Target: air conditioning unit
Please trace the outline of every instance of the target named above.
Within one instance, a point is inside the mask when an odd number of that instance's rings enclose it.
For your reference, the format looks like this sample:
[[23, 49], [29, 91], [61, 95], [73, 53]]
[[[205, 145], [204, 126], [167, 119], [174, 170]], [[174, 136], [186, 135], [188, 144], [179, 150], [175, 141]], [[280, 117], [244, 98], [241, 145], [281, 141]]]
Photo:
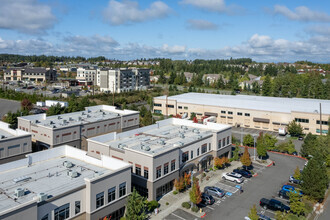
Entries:
[[39, 202], [45, 201], [48, 197], [48, 194], [44, 193], [39, 193], [37, 196]]
[[63, 167], [64, 166], [67, 168], [72, 168], [74, 166], [72, 162], [68, 161], [64, 161], [63, 163]]
[[21, 188], [18, 188], [15, 190], [15, 194], [14, 194], [16, 198], [18, 198], [24, 196], [25, 192], [25, 190]]
[[79, 175], [77, 171], [69, 171], [68, 174], [69, 177], [74, 178], [78, 177]]

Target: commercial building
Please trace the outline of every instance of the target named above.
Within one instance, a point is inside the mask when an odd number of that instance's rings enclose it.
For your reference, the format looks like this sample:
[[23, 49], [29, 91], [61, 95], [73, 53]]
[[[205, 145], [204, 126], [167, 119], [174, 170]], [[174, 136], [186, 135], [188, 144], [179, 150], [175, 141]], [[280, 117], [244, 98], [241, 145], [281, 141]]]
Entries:
[[107, 69], [106, 68], [96, 69], [90, 69], [78, 68], [76, 80], [77, 79], [81, 85], [95, 85], [99, 86], [101, 91], [115, 92], [116, 93], [132, 91], [137, 90], [144, 90], [148, 88], [150, 84], [150, 69], [134, 68]]
[[115, 131], [119, 132], [137, 128], [139, 127], [139, 111], [123, 110], [119, 110], [112, 106], [102, 105], [98, 106], [86, 107], [84, 111], [70, 113], [47, 117], [45, 113], [41, 114], [18, 117], [18, 128], [31, 133], [32, 135], [32, 141], [36, 142], [38, 147], [41, 149], [46, 148], [46, 149], [51, 148], [65, 144], [86, 150], [86, 138], [87, 138]]
[[17, 129], [15, 130], [10, 128], [8, 123], [7, 123], [0, 121], [0, 164], [4, 163], [23, 158], [26, 154], [31, 153], [32, 149], [31, 144], [31, 134], [27, 132]]
[[[330, 100], [305, 99], [301, 98], [286, 98], [242, 95], [224, 95], [196, 93], [187, 93], [169, 97], [165, 96], [155, 97], [153, 112], [168, 115], [188, 115], [189, 118], [193, 112], [200, 119], [205, 116], [215, 116], [218, 123], [259, 129], [273, 131], [277, 131], [281, 126], [285, 126], [293, 120], [300, 123], [304, 129], [304, 133], [320, 134], [320, 123], [322, 126], [322, 133], [328, 133], [328, 119], [330, 116]], [[321, 110], [321, 120], [320, 117], [320, 103], [322, 107]]]
[[172, 190], [174, 180], [182, 176], [185, 172], [200, 171], [212, 166], [213, 162], [213, 158], [223, 156], [230, 157], [231, 153], [231, 126], [213, 123], [197, 124], [189, 120], [173, 118], [160, 121], [156, 124], [118, 134], [116, 132], [103, 135], [88, 139], [88, 154], [97, 157], [101, 155], [107, 155], [113, 158], [127, 162], [132, 164], [132, 186], [139, 191], [141, 195], [146, 196], [149, 200], [158, 199], [163, 195]]
[[86, 152], [66, 145], [60, 147], [27, 155], [27, 158], [0, 165], [0, 219], [5, 220], [19, 219], [50, 220], [70, 219], [89, 220], [101, 219], [111, 216], [111, 220], [119, 220], [124, 213], [127, 197], [131, 191], [131, 166], [127, 163], [103, 155], [98, 159], [86, 155]]
[[13, 68], [9, 68], [4, 71], [4, 81], [25, 81], [42, 82], [46, 82], [56, 81], [57, 77], [56, 74], [56, 70], [52, 69], [53, 68], [34, 67], [30, 67], [22, 68], [17, 67]]

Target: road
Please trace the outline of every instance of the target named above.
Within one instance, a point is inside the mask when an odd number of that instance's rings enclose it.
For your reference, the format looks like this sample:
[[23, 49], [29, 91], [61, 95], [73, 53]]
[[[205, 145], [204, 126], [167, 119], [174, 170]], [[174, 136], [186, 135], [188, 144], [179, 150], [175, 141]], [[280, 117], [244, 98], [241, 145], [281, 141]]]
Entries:
[[[251, 207], [256, 203], [258, 211], [262, 211], [259, 205], [259, 200], [264, 197], [267, 198], [271, 198], [276, 195], [282, 185], [287, 182], [289, 177], [294, 171], [297, 165], [303, 168], [305, 161], [299, 158], [292, 157], [269, 153], [270, 159], [276, 161], [276, 166], [272, 166], [263, 171], [261, 175], [259, 175], [251, 180], [251, 181], [244, 185], [244, 193], [240, 194], [235, 194], [229, 199], [224, 202], [216, 209], [208, 214], [205, 219], [215, 220], [218, 219], [230, 220], [235, 219], [244, 219], [244, 217], [248, 215]], [[252, 155], [252, 152], [249, 153]]]
[[0, 100], [0, 119], [1, 119], [3, 115], [7, 114], [9, 111], [14, 112], [15, 112], [21, 108], [20, 102], [11, 100], [1, 99]]

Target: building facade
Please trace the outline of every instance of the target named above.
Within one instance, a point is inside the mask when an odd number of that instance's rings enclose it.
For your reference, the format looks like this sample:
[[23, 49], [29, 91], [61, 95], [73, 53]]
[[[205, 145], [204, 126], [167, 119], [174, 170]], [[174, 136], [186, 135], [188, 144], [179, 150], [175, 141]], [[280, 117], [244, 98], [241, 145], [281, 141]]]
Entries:
[[82, 68], [78, 68], [77, 70], [77, 74], [76, 79], [77, 79], [79, 84], [82, 85], [98, 85], [99, 80], [98, 79], [98, 73], [97, 75], [98, 70], [96, 69], [90, 69]]
[[56, 81], [57, 79], [57, 71], [51, 68], [35, 67], [29, 67], [27, 68], [10, 68], [5, 70], [4, 73], [4, 81], [23, 81], [44, 82], [49, 82]]
[[193, 123], [192, 121], [180, 119], [172, 118], [167, 120], [159, 121], [156, 124], [118, 134], [114, 133], [107, 134], [88, 139], [88, 154], [92, 156], [106, 155], [132, 164], [132, 186], [138, 190], [141, 195], [145, 196], [150, 200], [159, 199], [163, 195], [171, 191], [173, 187], [173, 182], [185, 173], [202, 171], [213, 166], [214, 157], [231, 156], [231, 126], [212, 123], [207, 123], [206, 125]]
[[91, 220], [103, 219], [110, 216], [112, 220], [119, 220], [124, 214], [127, 197], [131, 191], [131, 177], [130, 173], [131, 167], [129, 164], [103, 155], [98, 159], [86, 155], [86, 152], [66, 145], [60, 147], [27, 155], [27, 158], [12, 162], [0, 165], [0, 187], [2, 191], [0, 195], [0, 219], [4, 220], [19, 219], [52, 220], [68, 219]]
[[87, 144], [86, 140], [87, 138], [115, 131], [120, 132], [134, 129], [139, 127], [139, 111], [123, 110], [119, 110], [112, 106], [102, 105], [97, 106], [87, 107], [86, 106], [85, 111], [70, 113], [47, 117], [45, 113], [41, 114], [18, 117], [18, 128], [31, 133], [32, 135], [32, 141], [36, 143], [39, 149], [46, 149], [51, 148], [65, 144], [82, 149], [87, 149]]
[[32, 152], [31, 141], [31, 134], [22, 130], [18, 129], [15, 130], [10, 128], [8, 124], [4, 122], [0, 121], [0, 164], [6, 163], [12, 161], [23, 158], [26, 154], [28, 154]]
[[194, 112], [199, 120], [205, 116], [215, 116], [218, 123], [249, 128], [254, 128], [263, 130], [276, 131], [281, 127], [286, 126], [293, 120], [301, 124], [305, 133], [320, 134], [321, 127], [324, 134], [328, 132], [328, 119], [330, 116], [330, 100], [319, 100], [313, 99], [291, 98], [265, 97], [259, 96], [235, 95], [224, 95], [195, 93], [187, 93], [169, 97], [165, 96], [155, 97], [153, 111], [165, 115], [188, 115], [189, 118]]

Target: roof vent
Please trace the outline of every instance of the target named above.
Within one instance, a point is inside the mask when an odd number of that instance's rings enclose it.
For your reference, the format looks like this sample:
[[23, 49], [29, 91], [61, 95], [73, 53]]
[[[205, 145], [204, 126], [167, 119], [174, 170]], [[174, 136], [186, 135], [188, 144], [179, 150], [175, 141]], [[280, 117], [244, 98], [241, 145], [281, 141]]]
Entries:
[[203, 138], [202, 137], [201, 135], [197, 135], [197, 138], [198, 140]]
[[89, 109], [86, 111], [89, 113], [92, 111]]
[[188, 127], [186, 126], [183, 127], [184, 130], [188, 130]]
[[56, 124], [52, 121], [50, 121], [51, 126], [52, 124]]
[[81, 115], [85, 115], [85, 112], [81, 112]]
[[17, 183], [30, 180], [31, 178], [32, 177], [24, 176], [20, 176], [22, 177], [14, 178], [13, 181], [15, 183]]
[[56, 126], [54, 125], [52, 125], [52, 128], [56, 128]]
[[92, 117], [88, 114], [87, 117], [88, 118]]
[[37, 123], [41, 123], [40, 122], [39, 120], [35, 120], [36, 125]]
[[179, 137], [183, 139], [184, 137], [185, 139], [185, 135], [183, 133], [179, 133]]
[[175, 147], [181, 147], [185, 144], [182, 142], [178, 142], [172, 145]]
[[69, 117], [69, 121], [73, 121], [73, 118], [71, 117]]
[[58, 116], [58, 119], [62, 119], [62, 117], [60, 116]]
[[167, 135], [171, 133], [169, 131], [165, 131], [160, 134], [165, 135]]
[[194, 133], [199, 134], [200, 133], [199, 129], [193, 129], [193, 131]]
[[79, 116], [77, 120], [77, 121], [81, 121], [83, 119]]
[[67, 122], [68, 121], [64, 119], [63, 122], [63, 124], [66, 124]]
[[119, 143], [121, 144], [118, 144], [118, 148], [121, 149], [125, 148], [123, 147], [127, 147], [127, 145], [125, 144]]
[[7, 137], [3, 135], [2, 135], [1, 134], [0, 139], [3, 139]]
[[162, 139], [161, 139], [156, 142], [162, 145], [165, 145], [166, 144], [164, 140]]
[[48, 197], [48, 194], [44, 193], [39, 193], [37, 196], [39, 202], [45, 201]]
[[14, 197], [15, 196], [17, 198], [24, 196], [25, 192], [25, 190], [21, 188], [19, 188], [15, 189]]
[[72, 162], [68, 161], [64, 161], [63, 163], [63, 167], [64, 166], [67, 168], [72, 168], [74, 166]]

